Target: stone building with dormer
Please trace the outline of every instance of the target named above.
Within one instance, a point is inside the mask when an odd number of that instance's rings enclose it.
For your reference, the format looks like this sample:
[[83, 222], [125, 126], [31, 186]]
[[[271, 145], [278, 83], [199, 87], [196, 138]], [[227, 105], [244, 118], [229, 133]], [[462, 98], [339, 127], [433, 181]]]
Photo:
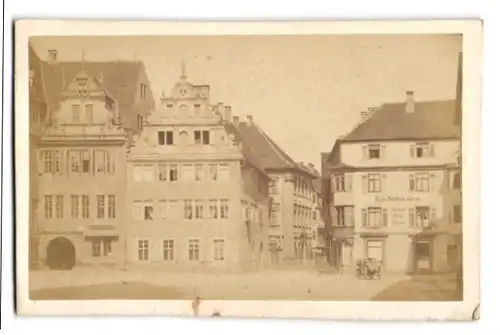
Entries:
[[50, 50], [48, 59], [42, 62], [43, 80], [47, 105], [47, 110], [37, 148], [37, 155], [33, 156], [37, 161], [37, 204], [34, 209], [37, 246], [39, 262], [53, 269], [68, 269], [78, 264], [124, 264], [126, 252], [123, 233], [126, 226], [126, 155], [132, 135], [141, 131], [143, 118], [154, 108], [154, 101], [144, 66], [141, 62], [86, 62], [83, 57], [81, 62], [62, 62], [57, 57], [57, 51]]
[[231, 107], [221, 103], [215, 104], [210, 103], [210, 87], [206, 85], [193, 85], [187, 79], [183, 68], [181, 76], [168, 95], [163, 94], [158, 108], [144, 122], [144, 131], [136, 137], [128, 158], [127, 167], [128, 220], [127, 229], [127, 255], [129, 264], [174, 268], [202, 268], [206, 269], [239, 268], [255, 268], [266, 264], [269, 259], [266, 248], [266, 236], [269, 213], [268, 176], [252, 153], [252, 149], [241, 135], [238, 127], [232, 119]]
[[366, 118], [347, 135], [337, 140], [328, 161], [332, 195], [332, 229], [337, 248], [335, 252], [343, 268], [353, 268], [356, 260], [369, 257], [382, 261], [385, 271], [403, 273], [451, 271], [456, 268], [461, 234], [461, 202], [451, 204], [452, 195], [460, 189], [460, 175], [452, 168], [456, 163], [460, 145], [460, 132], [454, 121], [456, 104], [454, 100], [415, 102], [413, 92], [408, 92], [405, 103], [385, 104], [362, 117]]
[[321, 220], [318, 196], [312, 183], [321, 177], [312, 164], [297, 163], [273, 141], [267, 133], [262, 130], [249, 114], [244, 121], [235, 116], [234, 124], [238, 127], [240, 133], [250, 146], [259, 163], [270, 177], [269, 192], [272, 200], [271, 204], [268, 234], [268, 247], [272, 264], [274, 265], [286, 262], [304, 262], [313, 258], [313, 240], [316, 230], [315, 228]]

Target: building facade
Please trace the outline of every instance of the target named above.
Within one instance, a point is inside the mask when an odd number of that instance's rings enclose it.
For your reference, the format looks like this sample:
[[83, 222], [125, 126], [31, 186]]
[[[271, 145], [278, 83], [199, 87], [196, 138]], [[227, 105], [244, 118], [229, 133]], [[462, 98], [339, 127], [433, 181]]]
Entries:
[[129, 218], [127, 228], [127, 256], [129, 264], [168, 267], [216, 269], [221, 268], [255, 268], [266, 264], [267, 260], [265, 244], [266, 231], [269, 215], [268, 176], [255, 160], [248, 145], [240, 136], [238, 126], [231, 116], [231, 106], [210, 103], [210, 87], [206, 85], [193, 85], [188, 82], [183, 70], [180, 79], [172, 89], [170, 95], [162, 97], [160, 106], [144, 122], [144, 131], [136, 138], [128, 156], [127, 169], [127, 205]]
[[132, 134], [139, 132], [141, 125], [140, 120], [146, 116], [155, 104], [142, 63], [132, 62], [109, 62], [105, 63], [85, 62], [59, 62], [55, 51], [49, 51], [49, 58], [44, 64], [44, 83], [48, 104], [48, 109], [35, 157], [38, 166], [36, 184], [38, 201], [35, 209], [38, 261], [52, 269], [68, 269], [78, 264], [122, 264], [125, 260], [125, 247], [123, 234], [127, 219], [125, 210], [126, 202], [126, 155]]
[[45, 93], [45, 89], [43, 79], [43, 63], [31, 46], [29, 46], [29, 120], [29, 152], [30, 156], [29, 173], [29, 188], [30, 196], [29, 253], [30, 267], [33, 268], [37, 266], [38, 253], [37, 238], [37, 215], [36, 210], [39, 201], [38, 178], [38, 167], [37, 150], [42, 132], [42, 125], [47, 113], [47, 101]]
[[455, 101], [414, 102], [413, 92], [408, 92], [405, 103], [384, 105], [363, 115], [364, 119], [352, 132], [337, 141], [328, 160], [332, 203], [330, 208], [336, 258], [343, 269], [353, 268], [356, 260], [369, 257], [382, 261], [384, 271], [409, 273], [422, 272], [443, 272], [455, 270], [458, 264], [461, 239], [461, 209], [459, 196], [460, 190], [460, 174], [456, 163], [460, 145], [460, 130], [453, 122], [456, 106]]
[[271, 178], [269, 192], [272, 199], [268, 235], [268, 247], [270, 252], [271, 264], [275, 265], [286, 262], [312, 260], [313, 256], [312, 252], [314, 228], [321, 219], [319, 212], [318, 199], [312, 182], [319, 178], [319, 174], [313, 166], [295, 162], [256, 124], [251, 116], [247, 116], [245, 122], [238, 122], [241, 135], [251, 147], [252, 151], [260, 164]]

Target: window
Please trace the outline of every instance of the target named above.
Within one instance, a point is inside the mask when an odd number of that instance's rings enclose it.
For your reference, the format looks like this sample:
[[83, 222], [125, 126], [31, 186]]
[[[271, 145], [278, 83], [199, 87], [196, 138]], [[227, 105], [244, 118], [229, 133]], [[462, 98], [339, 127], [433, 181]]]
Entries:
[[55, 214], [56, 218], [63, 218], [64, 214], [63, 197], [62, 195], [56, 195], [55, 200], [56, 200], [55, 203]]
[[453, 177], [452, 188], [455, 189], [461, 189], [461, 173], [459, 172], [455, 172], [454, 174], [453, 172]]
[[210, 180], [217, 180], [217, 165], [215, 164], [209, 164], [209, 176]]
[[430, 188], [430, 178], [429, 174], [425, 173], [425, 174], [410, 175], [410, 189], [411, 191], [424, 192], [429, 192]]
[[194, 107], [194, 112], [195, 116], [200, 116], [201, 112], [201, 108], [200, 104], [195, 104]]
[[45, 195], [44, 198], [44, 210], [45, 218], [47, 219], [51, 219], [53, 215], [53, 200], [52, 195]]
[[165, 132], [163, 131], [158, 131], [158, 145], [165, 145], [166, 141], [165, 140]]
[[376, 193], [381, 192], [381, 175], [379, 174], [368, 174], [368, 192], [372, 193]]
[[94, 153], [94, 161], [95, 173], [98, 174], [104, 174], [105, 172], [105, 161], [106, 151], [102, 150], [95, 150]]
[[203, 212], [204, 202], [201, 200], [196, 200], [195, 203], [195, 218], [198, 219], [202, 219], [203, 217]]
[[144, 117], [141, 115], [137, 115], [137, 129], [141, 130], [143, 129]]
[[280, 212], [280, 205], [279, 203], [275, 203], [273, 202], [271, 206], [270, 221], [270, 226], [279, 226], [279, 222], [278, 219]]
[[61, 170], [61, 161], [60, 152], [56, 150], [45, 150], [41, 152], [42, 160], [42, 164], [44, 173], [59, 173]]
[[380, 145], [369, 145], [368, 148], [368, 158], [371, 159], [379, 159], [381, 156], [381, 150]]
[[153, 220], [153, 215], [154, 209], [153, 205], [151, 201], [146, 201], [144, 205], [144, 220]]
[[213, 240], [213, 244], [214, 260], [217, 261], [223, 261], [224, 259], [224, 240], [222, 239], [215, 239], [217, 240]]
[[199, 181], [203, 180], [204, 175], [203, 171], [204, 173], [203, 165], [201, 164], [196, 164], [195, 167], [195, 177], [196, 181]]
[[228, 200], [225, 199], [220, 201], [220, 217], [223, 219], [227, 219], [228, 217], [228, 209], [229, 211], [228, 204]]
[[410, 146], [410, 155], [413, 157], [421, 158], [430, 157], [434, 156], [434, 148], [432, 144], [426, 143], [418, 143]]
[[210, 144], [210, 132], [206, 130], [205, 129], [202, 133], [203, 137], [203, 144], [206, 145]]
[[461, 223], [462, 221], [462, 214], [461, 205], [454, 205], [453, 217], [454, 223]]
[[229, 180], [230, 171], [229, 170], [229, 165], [227, 164], [219, 164], [218, 167], [218, 171], [219, 179], [222, 180]]
[[167, 113], [171, 115], [172, 114], [173, 114], [174, 105], [172, 104], [167, 104]]
[[387, 225], [388, 221], [387, 209], [383, 209], [375, 207], [370, 207], [370, 208], [362, 210], [363, 226], [371, 228], [379, 228]]
[[276, 194], [278, 191], [277, 186], [277, 182], [278, 178], [277, 177], [273, 177], [269, 183], [269, 193], [272, 194]]
[[86, 121], [89, 123], [93, 123], [94, 106], [91, 104], [86, 104], [85, 107], [85, 111]]
[[78, 92], [81, 96], [82, 95], [87, 93], [88, 79], [87, 77], [79, 77], [78, 79], [77, 77], [78, 87]]
[[416, 207], [415, 211], [416, 215], [416, 226], [419, 227], [428, 227], [430, 222], [430, 211], [429, 207]]
[[149, 240], [143, 239], [139, 240], [138, 241], [138, 260], [142, 261], [146, 261], [149, 260], [149, 249], [150, 245]]
[[177, 181], [178, 179], [178, 169], [177, 165], [171, 164], [173, 165], [169, 165], [169, 181]]
[[82, 173], [90, 173], [90, 166], [91, 168], [90, 159], [90, 151], [83, 151], [81, 152], [82, 162]]
[[97, 218], [104, 218], [105, 216], [105, 199], [104, 195], [97, 195]]
[[90, 150], [68, 150], [68, 154], [70, 166], [70, 172], [73, 174], [77, 174], [84, 173], [86, 174], [91, 172]]
[[107, 256], [111, 254], [112, 250], [112, 241], [110, 237], [93, 237], [91, 238], [92, 248], [92, 256], [95, 257]]
[[185, 200], [184, 203], [184, 218], [187, 219], [192, 219], [193, 217], [193, 201], [191, 200]]
[[142, 83], [140, 85], [140, 95], [141, 99], [145, 100], [147, 96], [147, 85]]
[[167, 179], [167, 165], [163, 164], [159, 164], [158, 167], [158, 180], [161, 181], [166, 181]]
[[199, 250], [200, 244], [199, 240], [194, 239], [190, 239], [188, 242], [189, 252], [189, 260], [192, 261], [198, 261], [199, 259]]
[[115, 172], [115, 165], [114, 156], [113, 158], [114, 152], [112, 151], [106, 151], [106, 159], [107, 173], [112, 174]]
[[89, 218], [90, 216], [90, 205], [89, 196], [87, 195], [82, 195], [82, 218]]
[[194, 142], [197, 146], [198, 145], [202, 143], [201, 140], [201, 131], [194, 131]]
[[80, 116], [81, 112], [80, 109], [80, 105], [75, 105], [77, 104], [73, 105], [72, 106], [72, 119], [73, 123], [79, 123], [80, 121]]
[[71, 195], [71, 217], [74, 218], [79, 218], [79, 196], [77, 195]]
[[351, 191], [351, 181], [350, 176], [346, 176], [345, 174], [336, 174], [334, 177], [334, 191], [337, 192], [347, 192]]
[[108, 195], [108, 218], [113, 219], [116, 217], [116, 202], [115, 195]]
[[92, 257], [100, 257], [101, 255], [101, 240], [99, 239], [92, 239]]
[[174, 259], [174, 240], [170, 240], [163, 240], [163, 260], [169, 261], [173, 261]]
[[209, 200], [209, 214], [211, 219], [217, 219], [218, 217], [218, 201], [216, 200]]
[[158, 131], [158, 145], [163, 146], [168, 145], [172, 145], [174, 144], [173, 135], [173, 131]]

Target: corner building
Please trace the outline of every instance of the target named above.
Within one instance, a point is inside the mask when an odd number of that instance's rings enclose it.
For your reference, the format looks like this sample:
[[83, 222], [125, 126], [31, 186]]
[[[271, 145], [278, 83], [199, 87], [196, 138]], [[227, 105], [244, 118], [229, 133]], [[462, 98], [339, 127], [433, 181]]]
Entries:
[[224, 268], [254, 268], [265, 265], [268, 259], [265, 246], [266, 228], [269, 216], [268, 177], [253, 155], [250, 148], [231, 121], [231, 107], [221, 103], [213, 105], [209, 101], [210, 87], [205, 85], [191, 85], [183, 73], [168, 97], [163, 96], [159, 107], [144, 123], [144, 131], [137, 139], [128, 156], [127, 169], [128, 206], [130, 219], [127, 228], [127, 255], [129, 264], [164, 267], [217, 269]]
[[[356, 259], [371, 257], [381, 260], [386, 271], [404, 273], [445, 272], [455, 270], [460, 260], [462, 221], [461, 217], [460, 180], [460, 170], [457, 164], [460, 146], [460, 129], [455, 123], [456, 101], [438, 101], [414, 102], [413, 92], [408, 92], [405, 103], [385, 104], [363, 116], [362, 122], [347, 135], [337, 141], [328, 160], [333, 201], [331, 209], [333, 234], [342, 235], [337, 241], [337, 256], [343, 268], [354, 269]], [[350, 226], [350, 236], [344, 234]]]
[[47, 61], [42, 63], [42, 73], [48, 108], [37, 147], [37, 187], [35, 191], [39, 200], [35, 209], [35, 232], [39, 261], [52, 269], [68, 269], [81, 264], [99, 264], [122, 265], [125, 260], [125, 239], [123, 235], [127, 220], [125, 208], [126, 200], [125, 174], [126, 154], [132, 134], [140, 131], [140, 120], [153, 108], [154, 103], [143, 64], [138, 62], [63, 62], [58, 60], [56, 51], [52, 50]]

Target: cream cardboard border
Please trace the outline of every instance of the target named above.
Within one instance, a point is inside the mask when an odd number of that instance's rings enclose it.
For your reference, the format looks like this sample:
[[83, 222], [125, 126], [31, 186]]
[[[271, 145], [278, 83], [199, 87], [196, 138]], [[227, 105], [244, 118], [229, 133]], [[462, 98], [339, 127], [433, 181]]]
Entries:
[[29, 196], [28, 145], [29, 121], [28, 82], [28, 40], [30, 36], [42, 35], [224, 35], [229, 33], [234, 35], [347, 34], [463, 34], [463, 215], [465, 223], [463, 227], [464, 269], [464, 300], [460, 302], [332, 302], [292, 301], [203, 301], [198, 310], [199, 316], [210, 316], [216, 309], [222, 316], [243, 317], [284, 317], [346, 319], [397, 320], [469, 320], [477, 318], [480, 299], [479, 282], [480, 190], [478, 179], [480, 172], [480, 147], [482, 52], [482, 24], [481, 20], [387, 21], [303, 22], [169, 22], [22, 20], [15, 23], [15, 121], [16, 197], [17, 205], [16, 220], [17, 292], [18, 314], [26, 315], [193, 315], [192, 302], [180, 300], [162, 301], [131, 300], [43, 301], [30, 301], [28, 291], [28, 212]]

